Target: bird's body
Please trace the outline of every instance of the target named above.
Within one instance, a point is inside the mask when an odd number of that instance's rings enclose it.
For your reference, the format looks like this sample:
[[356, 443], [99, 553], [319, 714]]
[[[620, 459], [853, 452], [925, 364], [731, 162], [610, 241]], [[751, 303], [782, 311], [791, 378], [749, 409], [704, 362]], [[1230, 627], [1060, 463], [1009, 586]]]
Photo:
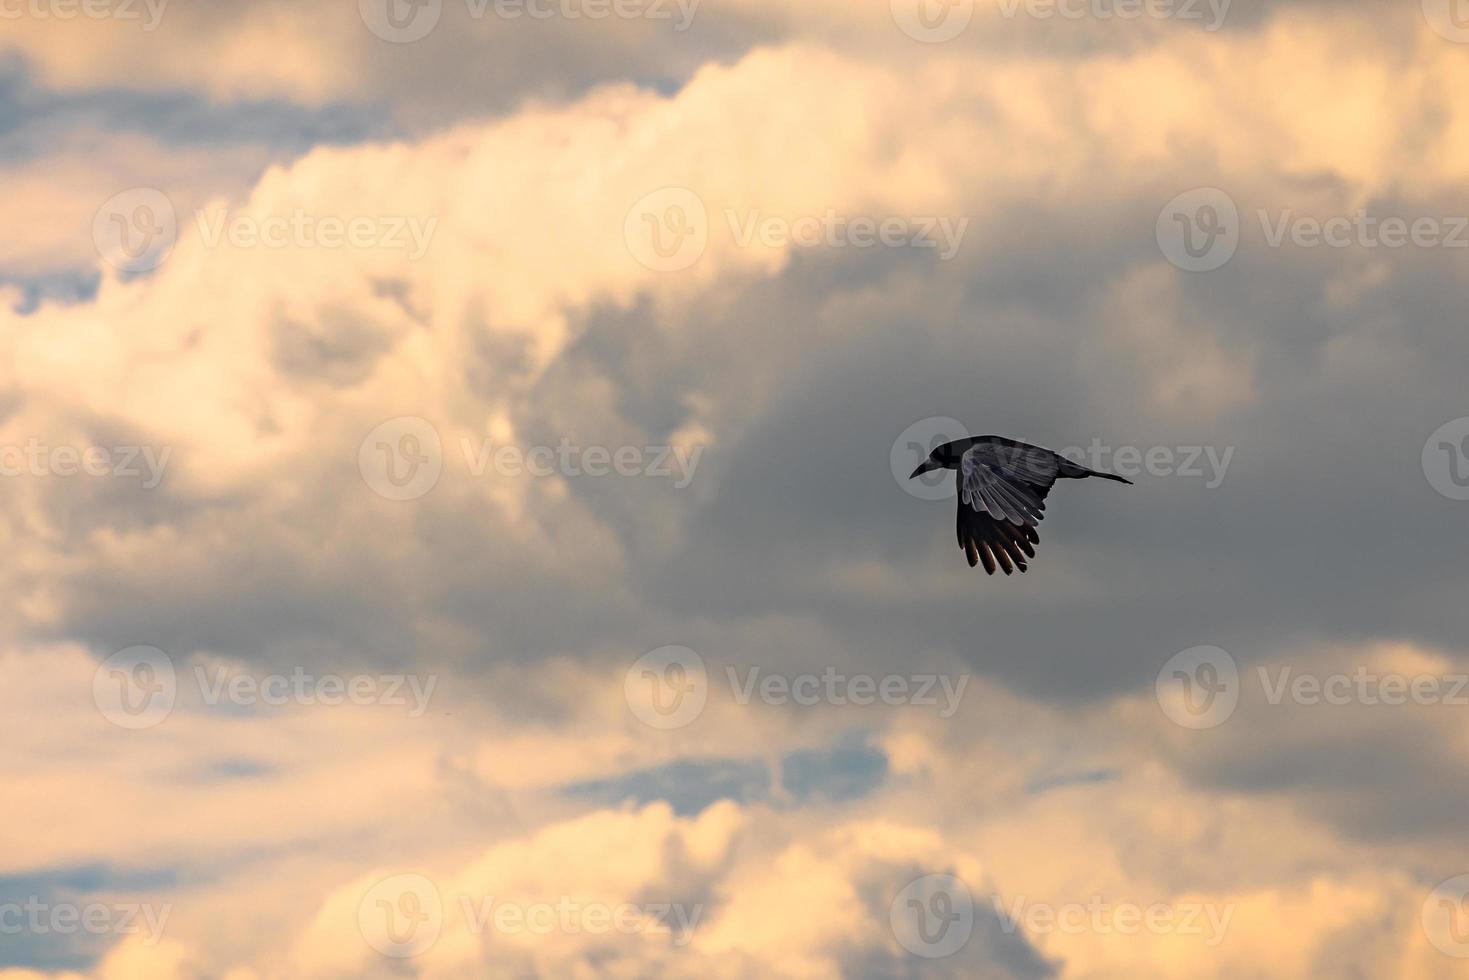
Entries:
[[1094, 471], [1050, 450], [994, 435], [965, 438], [937, 447], [909, 478], [937, 468], [955, 469], [958, 493], [957, 538], [971, 568], [982, 562], [988, 575], [1000, 568], [1009, 576], [1016, 567], [1024, 573], [1039, 541], [1037, 526], [1044, 517], [1045, 499], [1056, 480], [1095, 477], [1131, 484], [1123, 477]]

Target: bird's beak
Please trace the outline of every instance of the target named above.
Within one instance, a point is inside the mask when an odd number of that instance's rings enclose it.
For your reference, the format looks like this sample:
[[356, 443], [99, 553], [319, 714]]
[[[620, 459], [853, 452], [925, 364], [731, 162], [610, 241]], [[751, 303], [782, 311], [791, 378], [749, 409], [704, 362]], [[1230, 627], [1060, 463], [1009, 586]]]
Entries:
[[939, 468], [941, 464], [931, 458], [927, 459], [914, 470], [908, 479], [913, 479], [926, 472]]

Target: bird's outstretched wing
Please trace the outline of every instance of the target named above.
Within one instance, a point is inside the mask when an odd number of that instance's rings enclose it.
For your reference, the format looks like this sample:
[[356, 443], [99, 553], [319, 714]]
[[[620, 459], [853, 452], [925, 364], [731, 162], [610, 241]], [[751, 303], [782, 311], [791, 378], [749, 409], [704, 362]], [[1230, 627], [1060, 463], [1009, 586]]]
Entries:
[[1060, 474], [1061, 466], [1069, 461], [1048, 450], [1008, 440], [1003, 442], [986, 440], [975, 444], [962, 455], [958, 482], [961, 501], [996, 518], [1017, 525], [1036, 525], [1043, 519], [1045, 498]]
[[1035, 546], [1040, 542], [1037, 530], [1031, 525], [1014, 525], [1005, 520], [998, 520], [961, 502], [958, 507], [957, 530], [959, 543], [971, 568], [983, 561], [986, 573], [994, 575], [997, 564], [1009, 575], [1016, 567], [1022, 572], [1028, 571], [1028, 559], [1035, 556]]
[[993, 439], [975, 444], [962, 455], [958, 481], [959, 496], [957, 522], [957, 537], [971, 568], [982, 561], [988, 574], [994, 574], [997, 566], [1010, 575], [1015, 567], [1024, 573], [1039, 541], [1036, 527], [1044, 516], [1046, 496], [1068, 461], [1051, 451], [1010, 440]]

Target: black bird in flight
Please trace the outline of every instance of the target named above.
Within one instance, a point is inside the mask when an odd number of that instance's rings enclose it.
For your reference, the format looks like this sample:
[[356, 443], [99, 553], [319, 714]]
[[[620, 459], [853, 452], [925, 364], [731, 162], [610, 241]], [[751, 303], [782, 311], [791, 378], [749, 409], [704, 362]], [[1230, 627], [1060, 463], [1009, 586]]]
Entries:
[[965, 438], [937, 447], [909, 478], [940, 468], [956, 470], [958, 494], [957, 538], [971, 568], [982, 562], [988, 574], [994, 575], [997, 565], [1009, 576], [1017, 566], [1024, 573], [1039, 541], [1036, 527], [1044, 517], [1045, 499], [1056, 480], [1096, 477], [1132, 485], [1129, 479], [1092, 470], [1050, 450], [995, 435]]

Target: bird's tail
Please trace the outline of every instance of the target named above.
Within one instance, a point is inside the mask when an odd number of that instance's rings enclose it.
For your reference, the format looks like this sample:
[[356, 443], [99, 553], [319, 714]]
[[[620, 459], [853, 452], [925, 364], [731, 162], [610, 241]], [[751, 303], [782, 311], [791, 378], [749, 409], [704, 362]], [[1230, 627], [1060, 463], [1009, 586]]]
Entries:
[[1133, 485], [1132, 481], [1114, 474], [1105, 473], [1091, 469], [1061, 455], [1058, 459], [1058, 476], [1063, 478], [1078, 479], [1084, 479], [1090, 477], [1097, 477], [1126, 484]]
[[1118, 482], [1129, 485], [1134, 485], [1132, 481], [1121, 476], [1092, 470], [1088, 470], [1086, 475], [1090, 476]]

